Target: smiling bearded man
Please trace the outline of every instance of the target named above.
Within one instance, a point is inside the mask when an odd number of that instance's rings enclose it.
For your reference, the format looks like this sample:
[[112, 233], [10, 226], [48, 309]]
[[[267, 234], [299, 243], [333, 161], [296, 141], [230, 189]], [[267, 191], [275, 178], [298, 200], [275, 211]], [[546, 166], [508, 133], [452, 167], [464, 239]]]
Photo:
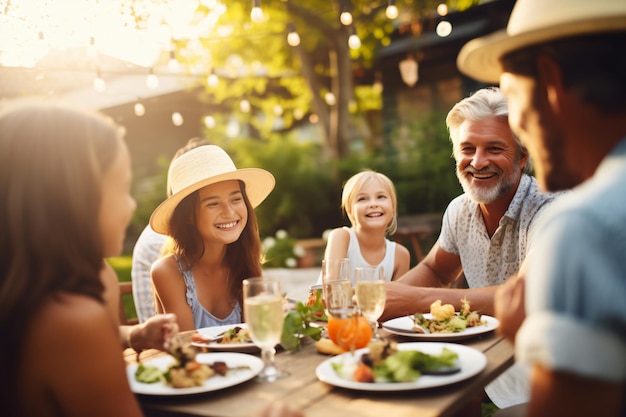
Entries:
[[[453, 107], [446, 118], [457, 166], [456, 172], [465, 193], [454, 199], [448, 206], [444, 214], [440, 236], [425, 259], [397, 281], [386, 284], [387, 296], [386, 308], [382, 320], [420, 312], [428, 312], [432, 302], [439, 300], [444, 304], [452, 304], [459, 311], [462, 299], [467, 297], [473, 309], [487, 315], [494, 315], [494, 296], [496, 289], [510, 277], [517, 274], [532, 247], [536, 221], [539, 213], [555, 199], [555, 195], [540, 192], [534, 178], [525, 173], [530, 167], [528, 151], [511, 131], [508, 121], [508, 104], [498, 88], [484, 88], [462, 100]], [[516, 365], [484, 389], [492, 400], [500, 409], [528, 401], [528, 378], [524, 369]], [[448, 288], [456, 285], [460, 277], [465, 277], [468, 288]], [[463, 409], [464, 417], [480, 415], [478, 406], [475, 415], [468, 409]]]

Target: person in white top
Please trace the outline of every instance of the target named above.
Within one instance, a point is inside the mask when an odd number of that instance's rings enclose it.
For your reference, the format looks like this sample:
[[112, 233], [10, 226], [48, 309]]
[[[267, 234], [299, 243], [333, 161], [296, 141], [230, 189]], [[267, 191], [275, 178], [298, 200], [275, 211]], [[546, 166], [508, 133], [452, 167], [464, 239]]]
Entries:
[[[351, 224], [351, 228], [343, 227], [333, 229], [329, 234], [325, 251], [325, 259], [342, 258], [350, 258], [352, 268], [360, 266], [383, 266], [387, 281], [393, 280], [403, 275], [409, 270], [410, 262], [410, 254], [407, 248], [388, 239], [397, 229], [397, 201], [395, 189], [392, 181], [384, 174], [370, 170], [365, 170], [349, 178], [343, 188], [341, 208], [346, 214]], [[320, 278], [317, 283], [322, 283]]]

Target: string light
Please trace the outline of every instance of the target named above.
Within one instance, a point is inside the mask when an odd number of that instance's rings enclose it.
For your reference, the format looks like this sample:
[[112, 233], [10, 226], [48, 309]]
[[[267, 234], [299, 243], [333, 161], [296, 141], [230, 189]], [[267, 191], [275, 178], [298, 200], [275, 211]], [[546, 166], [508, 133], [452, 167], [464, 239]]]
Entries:
[[399, 14], [398, 9], [396, 5], [396, 0], [389, 0], [388, 5], [385, 12], [387, 17], [392, 20], [397, 18]]
[[436, 32], [439, 37], [446, 37], [450, 35], [452, 31], [452, 24], [448, 21], [444, 20], [440, 22], [439, 22], [436, 27]]
[[136, 116], [140, 117], [144, 115], [145, 115], [145, 107], [139, 100], [135, 103], [134, 108], [134, 112]]
[[348, 39], [348, 44], [351, 49], [359, 49], [361, 46], [361, 41], [360, 39], [356, 33], [356, 32], [352, 27], [352, 32]]
[[246, 99], [242, 99], [240, 102], [240, 108], [241, 112], [246, 113], [250, 112], [251, 108], [251, 106], [250, 102]]
[[157, 89], [159, 86], [159, 82], [158, 77], [154, 73], [152, 67], [146, 79], [146, 86], [150, 89]]
[[299, 45], [301, 41], [300, 37], [295, 28], [295, 26], [292, 22], [288, 24], [288, 29], [287, 42], [290, 46], [295, 47]]
[[96, 76], [93, 83], [93, 87], [95, 91], [101, 93], [105, 91], [106, 91], [106, 83], [104, 79], [102, 77], [101, 71], [98, 67], [97, 71]]
[[212, 69], [211, 72], [207, 78], [207, 83], [210, 88], [216, 88], [219, 83], [219, 79]]
[[214, 117], [210, 115], [209, 115], [205, 117], [204, 118], [204, 124], [208, 129], [212, 129], [216, 126], [216, 122]]
[[173, 124], [178, 127], [182, 125], [184, 122], [183, 116], [178, 112], [174, 112], [171, 117], [172, 121]]
[[96, 60], [98, 56], [98, 52], [95, 46], [95, 39], [92, 35], [89, 41], [89, 45], [87, 51], [88, 58], [93, 61], [94, 60]]
[[263, 21], [264, 17], [264, 15], [260, 5], [260, 0], [253, 0], [253, 7], [252, 7], [250, 15], [251, 19], [254, 23], [259, 23]]
[[177, 59], [176, 58], [176, 54], [174, 50], [170, 50], [170, 56], [168, 62], [168, 70], [172, 73], [178, 73], [180, 69], [180, 65]]
[[442, 3], [438, 5], [437, 9], [437, 13], [441, 16], [446, 16], [448, 13], [448, 7], [446, 3]]
[[340, 18], [340, 22], [345, 26], [350, 26], [353, 22], [353, 17], [351, 11], [351, 4], [349, 0], [344, 0], [340, 2], [340, 11], [341, 9]]
[[336, 103], [336, 99], [335, 95], [331, 92], [326, 92], [324, 98], [326, 103], [330, 106], [334, 106]]
[[352, 14], [348, 11], [345, 11], [340, 14], [340, 21], [343, 25], [348, 26], [352, 24], [353, 22], [353, 18]]

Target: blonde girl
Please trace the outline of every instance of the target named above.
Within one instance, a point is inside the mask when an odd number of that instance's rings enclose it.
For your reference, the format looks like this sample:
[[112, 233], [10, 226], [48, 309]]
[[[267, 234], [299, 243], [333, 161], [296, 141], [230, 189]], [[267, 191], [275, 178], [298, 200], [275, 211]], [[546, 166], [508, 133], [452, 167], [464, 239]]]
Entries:
[[351, 266], [383, 266], [387, 281], [394, 280], [406, 273], [409, 269], [410, 263], [410, 255], [407, 248], [386, 238], [397, 230], [397, 199], [394, 185], [388, 177], [381, 173], [370, 170], [365, 170], [349, 178], [343, 189], [341, 207], [349, 219], [352, 227], [342, 227], [334, 229], [329, 233], [325, 253], [325, 259], [348, 257], [351, 261]]

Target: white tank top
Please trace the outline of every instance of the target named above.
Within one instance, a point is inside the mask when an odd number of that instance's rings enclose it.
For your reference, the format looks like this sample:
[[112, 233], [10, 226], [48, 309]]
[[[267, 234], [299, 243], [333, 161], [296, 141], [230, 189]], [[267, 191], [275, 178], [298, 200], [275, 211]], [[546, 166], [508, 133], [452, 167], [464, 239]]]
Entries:
[[349, 233], [350, 239], [346, 257], [350, 259], [352, 268], [362, 266], [375, 266], [373, 267], [383, 266], [385, 275], [387, 281], [391, 281], [394, 272], [395, 248], [396, 243], [386, 239], [386, 250], [384, 259], [377, 265], [370, 265], [363, 257], [360, 250], [358, 239], [355, 232], [352, 228], [344, 227]]

